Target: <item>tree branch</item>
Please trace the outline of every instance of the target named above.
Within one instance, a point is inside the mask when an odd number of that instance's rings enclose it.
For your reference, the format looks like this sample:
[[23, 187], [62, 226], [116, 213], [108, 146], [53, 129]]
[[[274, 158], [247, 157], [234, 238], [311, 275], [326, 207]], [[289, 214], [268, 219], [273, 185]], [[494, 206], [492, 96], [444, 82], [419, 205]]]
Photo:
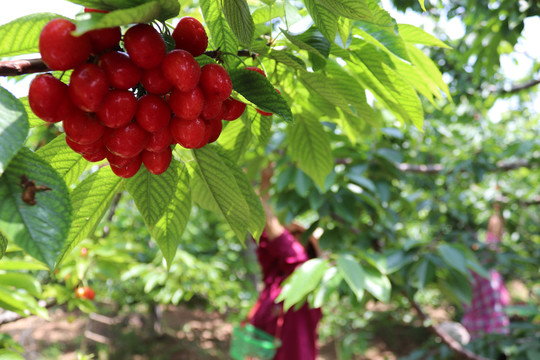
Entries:
[[[0, 76], [16, 76], [20, 75], [52, 71], [41, 59], [23, 59], [21, 60], [12, 60], [0, 61]], [[250, 57], [255, 60], [259, 55], [258, 53], [252, 52], [246, 49], [242, 49], [237, 51], [237, 56], [244, 57]], [[217, 49], [218, 50], [206, 51], [204, 54], [215, 59], [219, 60], [222, 54], [223, 54], [221, 50]]]
[[34, 73], [44, 72], [51, 71], [45, 63], [40, 59], [30, 59], [26, 60], [14, 60], [0, 61], [0, 76], [15, 76]]
[[[476, 354], [469, 350], [465, 348], [457, 341], [448, 334], [439, 328], [433, 325], [429, 325], [429, 330], [433, 332], [436, 336], [440, 337], [445, 344], [454, 352], [459, 355], [464, 359], [475, 360], [492, 360]], [[415, 310], [422, 321], [424, 322], [430, 318], [422, 309], [418, 303], [411, 297], [405, 294], [406, 298], [408, 299], [412, 306]]]
[[508, 90], [501, 90], [502, 95], [503, 94], [511, 94], [530, 88], [540, 84], [540, 79], [534, 79], [530, 81], [519, 85], [514, 85]]
[[[441, 164], [414, 164], [402, 163], [397, 165], [398, 169], [404, 172], [408, 172], [426, 174], [438, 174], [444, 170], [444, 166]], [[495, 165], [494, 171], [507, 171], [525, 167], [526, 168], [531, 168], [537, 166], [537, 162], [532, 162], [528, 160], [519, 159], [514, 161], [498, 161]]]

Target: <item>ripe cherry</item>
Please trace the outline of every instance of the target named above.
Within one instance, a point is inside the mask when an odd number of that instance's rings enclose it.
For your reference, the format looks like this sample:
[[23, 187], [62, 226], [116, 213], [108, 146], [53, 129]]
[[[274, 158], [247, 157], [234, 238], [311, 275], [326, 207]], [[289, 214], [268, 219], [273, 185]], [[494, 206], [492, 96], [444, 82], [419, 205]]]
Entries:
[[82, 247], [84, 248], [81, 248], [81, 255], [82, 257], [86, 257], [88, 254], [88, 249], [86, 247]]
[[223, 102], [218, 100], [209, 99], [205, 99], [204, 105], [202, 110], [201, 113], [201, 117], [206, 120], [209, 120], [215, 118], [222, 112]]
[[106, 141], [106, 146], [109, 151], [114, 154], [121, 157], [130, 158], [134, 157], [141, 153], [146, 146], [149, 139], [149, 134], [135, 122], [132, 122], [124, 126], [113, 130], [110, 136]]
[[147, 92], [151, 94], [162, 95], [166, 94], [172, 90], [173, 86], [164, 76], [161, 69], [161, 65], [151, 69], [144, 70], [141, 80], [141, 83]]
[[107, 154], [107, 151], [105, 147], [102, 148], [102, 149], [95, 153], [89, 154], [85, 154], [81, 156], [86, 160], [90, 162], [97, 162], [105, 159]]
[[127, 54], [116, 51], [111, 51], [103, 54], [99, 59], [98, 64], [105, 72], [109, 81], [111, 86], [117, 89], [127, 90], [137, 85], [141, 78], [142, 71], [130, 58]]
[[193, 120], [199, 116], [203, 108], [205, 99], [203, 93], [199, 87], [195, 87], [192, 91], [182, 92], [176, 89], [173, 90], [169, 99], [169, 104], [171, 108], [175, 115], [186, 120]]
[[145, 150], [153, 152], [160, 152], [162, 151], [171, 144], [172, 136], [170, 132], [169, 126], [165, 126], [165, 127], [158, 131], [150, 134], [150, 138], [145, 148]]
[[128, 29], [124, 36], [124, 45], [127, 52], [135, 64], [144, 69], [149, 69], [158, 66], [161, 62], [166, 52], [166, 47], [165, 43], [158, 32], [151, 26], [147, 24], [138, 24]]
[[206, 97], [218, 101], [223, 101], [229, 97], [232, 91], [232, 82], [228, 73], [223, 66], [216, 64], [207, 64], [202, 67], [201, 70], [199, 85], [203, 91]]
[[129, 178], [135, 175], [139, 170], [142, 163], [142, 159], [141, 155], [138, 155], [127, 165], [123, 167], [118, 167], [111, 165], [111, 169], [117, 176], [125, 178]]
[[132, 120], [136, 113], [137, 107], [137, 101], [132, 91], [124, 90], [110, 90], [105, 97], [101, 105], [97, 111], [97, 114], [104, 125], [110, 128], [116, 128], [121, 127], [127, 124]]
[[211, 133], [207, 143], [210, 143], [215, 142], [219, 137], [222, 131], [223, 123], [222, 125], [222, 120], [219, 118], [215, 118], [208, 121], [210, 125]]
[[259, 73], [265, 77], [266, 77], [266, 75], [264, 71], [264, 70], [261, 69], [257, 67], [247, 67], [244, 69], [254, 71]]
[[121, 37], [121, 31], [120, 27], [111, 27], [107, 28], [92, 30], [86, 33], [86, 35], [90, 41], [92, 50], [91, 51], [92, 53], [97, 55], [103, 52], [108, 50], [112, 50], [118, 48]]
[[64, 131], [69, 138], [75, 142], [82, 145], [86, 145], [94, 143], [100, 139], [105, 132], [105, 128], [93, 114], [84, 112], [78, 109], [73, 109], [71, 113], [64, 119], [63, 123]]
[[191, 91], [197, 86], [201, 73], [201, 69], [196, 61], [190, 53], [184, 50], [174, 49], [165, 56], [162, 62], [161, 67], [163, 74], [168, 81], [179, 90], [184, 92]]
[[157, 95], [148, 94], [141, 97], [137, 102], [137, 110], [135, 116], [137, 123], [144, 129], [149, 132], [155, 132], [167, 126], [171, 118], [171, 110], [167, 102]]
[[187, 51], [193, 55], [194, 57], [202, 55], [206, 49], [208, 44], [208, 37], [204, 28], [198, 20], [192, 17], [182, 17], [175, 28], [172, 35], [176, 45], [176, 49], [182, 49]]
[[75, 291], [76, 296], [79, 298], [91, 300], [94, 300], [95, 296], [95, 293], [93, 289], [89, 287], [78, 287]]
[[136, 156], [132, 158], [125, 158], [112, 154], [110, 151], [106, 150], [106, 156], [107, 160], [111, 166], [118, 167], [125, 167], [130, 164], [134, 161], [136, 160], [137, 156]]
[[235, 99], [231, 98], [224, 100], [224, 112], [223, 119], [226, 120], [230, 121], [238, 119], [244, 112], [246, 107], [246, 104]]
[[73, 141], [73, 140], [66, 136], [65, 140], [66, 140], [67, 145], [74, 151], [82, 155], [87, 155], [99, 152], [101, 150], [105, 147], [104, 142], [104, 137], [106, 136], [103, 136], [96, 141], [92, 143], [84, 145], [79, 144]]
[[207, 138], [206, 134], [207, 128], [206, 122], [201, 118], [197, 118], [194, 120], [185, 120], [175, 116], [171, 121], [170, 130], [174, 140], [183, 147], [189, 149], [197, 148]]
[[53, 19], [47, 23], [40, 33], [39, 42], [39, 48], [42, 59], [52, 70], [65, 70], [72, 69], [86, 62], [89, 57], [91, 49], [90, 39], [84, 35], [76, 37], [71, 34], [76, 28], [75, 24], [68, 20], [64, 19]]
[[53, 123], [61, 121], [69, 114], [74, 107], [69, 99], [68, 92], [68, 86], [50, 74], [41, 74], [34, 78], [31, 83], [29, 88], [28, 99], [30, 107], [36, 116], [47, 122]]
[[153, 174], [157, 175], [161, 174], [167, 170], [170, 164], [172, 157], [172, 151], [170, 147], [166, 147], [165, 149], [160, 152], [143, 151], [142, 156], [142, 161], [148, 171]]
[[96, 65], [91, 63], [87, 63], [76, 67], [70, 78], [69, 93], [71, 100], [79, 109], [89, 112], [93, 112], [97, 110], [102, 101], [109, 89], [109, 85], [107, 77], [104, 71]]

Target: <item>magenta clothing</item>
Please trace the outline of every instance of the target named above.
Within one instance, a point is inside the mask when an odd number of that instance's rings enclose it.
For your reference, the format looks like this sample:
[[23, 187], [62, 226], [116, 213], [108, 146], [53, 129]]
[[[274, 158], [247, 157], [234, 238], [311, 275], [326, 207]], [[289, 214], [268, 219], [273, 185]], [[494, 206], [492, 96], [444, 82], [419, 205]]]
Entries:
[[309, 260], [304, 248], [286, 229], [283, 234], [271, 241], [270, 241], [264, 232], [261, 238], [257, 250], [258, 259], [262, 269], [264, 288], [255, 306], [256, 310], [250, 319], [250, 323], [272, 335], [277, 336], [276, 332], [278, 319], [283, 318], [280, 337], [282, 344], [273, 360], [315, 360], [317, 352], [316, 346], [317, 334], [317, 326], [322, 314], [320, 309], [310, 309], [306, 303], [297, 311], [291, 309], [282, 316], [283, 303], [276, 304], [275, 300], [281, 291], [281, 284], [294, 270], [297, 266]]
[[[471, 282], [472, 292], [472, 299], [470, 305], [465, 305], [465, 312], [462, 323], [469, 332], [472, 338], [477, 338], [489, 333], [498, 333], [505, 334], [509, 333], [509, 319], [504, 311], [504, 307], [510, 303], [510, 297], [501, 275], [498, 271], [491, 269], [489, 272], [489, 278], [485, 278], [472, 271], [473, 278]], [[486, 242], [490, 244], [497, 244], [500, 240], [488, 232]]]

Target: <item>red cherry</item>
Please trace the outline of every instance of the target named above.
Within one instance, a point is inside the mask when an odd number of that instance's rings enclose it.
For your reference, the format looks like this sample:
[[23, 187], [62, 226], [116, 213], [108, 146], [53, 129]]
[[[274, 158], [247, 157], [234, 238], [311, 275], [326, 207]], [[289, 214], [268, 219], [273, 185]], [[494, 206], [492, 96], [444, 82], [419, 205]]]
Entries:
[[208, 138], [208, 143], [211, 143], [216, 141], [219, 137], [222, 131], [223, 123], [222, 125], [222, 121], [220, 118], [210, 119], [209, 122], [211, 130], [209, 140]]
[[222, 112], [223, 102], [218, 100], [209, 99], [205, 99], [204, 105], [202, 110], [201, 113], [201, 117], [206, 120], [209, 120], [215, 118]]
[[110, 136], [106, 141], [106, 146], [109, 151], [114, 154], [121, 157], [130, 158], [134, 157], [141, 153], [144, 148], [145, 148], [149, 138], [149, 133], [147, 132], [136, 123], [132, 122], [122, 127], [113, 130]]
[[69, 93], [71, 100], [79, 109], [89, 112], [93, 112], [97, 110], [109, 88], [108, 80], [104, 71], [96, 65], [91, 63], [87, 63], [77, 67], [73, 72], [70, 78]]
[[69, 138], [75, 142], [82, 145], [86, 145], [94, 143], [100, 139], [105, 132], [105, 127], [95, 118], [94, 114], [84, 112], [78, 109], [74, 109], [64, 120], [63, 123], [64, 131]]
[[53, 123], [61, 121], [69, 114], [74, 107], [69, 99], [68, 92], [68, 86], [50, 74], [41, 74], [34, 78], [31, 83], [29, 88], [28, 99], [30, 107], [34, 114], [43, 120], [47, 122]]
[[160, 152], [162, 151], [171, 144], [172, 136], [170, 132], [169, 126], [165, 126], [165, 127], [158, 131], [150, 134], [150, 138], [145, 148], [145, 150], [153, 152]]
[[124, 45], [127, 52], [135, 64], [144, 69], [149, 69], [158, 66], [161, 62], [166, 52], [166, 47], [165, 43], [158, 32], [151, 26], [147, 24], [138, 24], [128, 29], [124, 36]]
[[97, 111], [97, 114], [104, 125], [110, 128], [118, 128], [127, 124], [132, 120], [136, 113], [137, 107], [137, 101], [132, 91], [124, 90], [110, 90], [105, 97], [100, 107]]
[[206, 49], [208, 44], [208, 37], [202, 24], [196, 19], [192, 17], [182, 17], [173, 32], [172, 36], [175, 41], [175, 48], [185, 50], [191, 53], [194, 57], [202, 55]]
[[254, 71], [259, 73], [265, 77], [266, 77], [266, 75], [264, 71], [264, 70], [261, 69], [257, 67], [247, 67], [244, 69]]
[[108, 50], [112, 50], [117, 48], [121, 39], [121, 30], [119, 26], [114, 27], [92, 30], [86, 33], [86, 35], [89, 39], [91, 44], [91, 52], [96, 55]]
[[102, 13], [108, 13], [108, 11], [104, 10], [89, 8], [85, 7], [84, 10], [85, 13], [91, 12]]
[[184, 50], [174, 49], [165, 56], [162, 62], [161, 67], [164, 77], [179, 90], [184, 92], [191, 91], [196, 87], [199, 81], [201, 70], [197, 62], [190, 53]]
[[103, 54], [99, 59], [98, 64], [105, 72], [112, 87], [119, 89], [126, 90], [136, 86], [141, 79], [142, 71], [130, 58], [129, 56], [124, 53], [116, 51], [111, 51]]
[[142, 163], [142, 157], [139, 155], [134, 158], [134, 160], [127, 165], [123, 167], [121, 167], [111, 166], [111, 169], [117, 176], [125, 178], [129, 178], [135, 175], [139, 170]]
[[104, 135], [95, 142], [89, 144], [83, 145], [77, 143], [68, 137], [66, 136], [65, 140], [66, 140], [67, 145], [74, 151], [82, 155], [87, 155], [96, 153], [103, 149], [105, 147], [104, 142]]
[[85, 154], [81, 156], [86, 160], [90, 162], [97, 162], [105, 159], [107, 154], [107, 151], [105, 147], [102, 148], [102, 149], [95, 153], [89, 154]]
[[193, 120], [199, 116], [203, 108], [205, 99], [203, 93], [199, 87], [195, 87], [192, 91], [186, 92], [182, 92], [176, 89], [173, 90], [169, 99], [169, 104], [171, 108], [175, 115], [181, 118], [188, 120]]
[[163, 151], [157, 152], [143, 151], [142, 156], [142, 161], [148, 171], [153, 174], [157, 175], [161, 174], [167, 170], [170, 164], [172, 157], [172, 151], [170, 147], [166, 147]]
[[171, 117], [171, 110], [167, 102], [157, 95], [147, 94], [138, 99], [137, 106], [137, 110], [135, 116], [137, 123], [144, 129], [149, 132], [155, 132], [167, 126]]
[[81, 256], [83, 257], [87, 256], [88, 252], [88, 249], [86, 247], [82, 247], [84, 248], [81, 248]]
[[219, 101], [219, 100], [223, 101], [229, 97], [232, 91], [232, 82], [228, 73], [223, 66], [216, 64], [207, 64], [202, 67], [200, 76], [199, 85], [203, 91], [206, 97]]
[[206, 136], [207, 126], [205, 121], [201, 118], [197, 118], [194, 120], [187, 120], [177, 117], [173, 117], [170, 127], [170, 130], [174, 140], [183, 147], [188, 149], [197, 148], [207, 138]]
[[43, 61], [53, 70], [65, 70], [72, 69], [86, 62], [89, 57], [91, 49], [90, 39], [84, 35], [76, 37], [71, 34], [76, 28], [75, 24], [68, 20], [64, 19], [53, 19], [47, 23], [40, 33], [39, 42], [39, 49]]
[[147, 92], [153, 94], [160, 95], [164, 95], [172, 90], [173, 86], [164, 76], [160, 66], [154, 68], [145, 70], [143, 73], [141, 80], [141, 83]]
[[112, 167], [125, 167], [132, 163], [132, 162], [136, 160], [137, 156], [130, 158], [126, 158], [118, 156], [112, 153], [106, 149], [106, 156], [107, 160], [111, 166]]
[[244, 112], [246, 107], [246, 104], [235, 99], [229, 98], [224, 101], [224, 112], [223, 119], [226, 120], [230, 121], [238, 119]]

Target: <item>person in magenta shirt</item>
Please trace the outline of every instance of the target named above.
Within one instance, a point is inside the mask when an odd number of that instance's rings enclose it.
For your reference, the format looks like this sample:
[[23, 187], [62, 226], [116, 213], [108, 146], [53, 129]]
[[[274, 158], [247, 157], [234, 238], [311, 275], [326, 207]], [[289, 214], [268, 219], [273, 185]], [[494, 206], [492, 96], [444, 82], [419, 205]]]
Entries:
[[[281, 291], [281, 284], [294, 270], [297, 266], [318, 255], [318, 248], [316, 239], [312, 236], [305, 248], [300, 241], [304, 229], [298, 225], [292, 224], [287, 228], [282, 225], [272, 211], [268, 203], [268, 194], [261, 196], [266, 215], [266, 225], [265, 230], [259, 241], [257, 249], [257, 255], [262, 271], [263, 289], [249, 316], [249, 322], [256, 327], [280, 339], [282, 343], [273, 360], [315, 360], [317, 353], [317, 327], [322, 315], [321, 309], [311, 309], [306, 302], [299, 310], [290, 309], [286, 312], [283, 311], [283, 303], [274, 303]], [[270, 167], [263, 171], [261, 182], [261, 194], [269, 185], [272, 172]]]

